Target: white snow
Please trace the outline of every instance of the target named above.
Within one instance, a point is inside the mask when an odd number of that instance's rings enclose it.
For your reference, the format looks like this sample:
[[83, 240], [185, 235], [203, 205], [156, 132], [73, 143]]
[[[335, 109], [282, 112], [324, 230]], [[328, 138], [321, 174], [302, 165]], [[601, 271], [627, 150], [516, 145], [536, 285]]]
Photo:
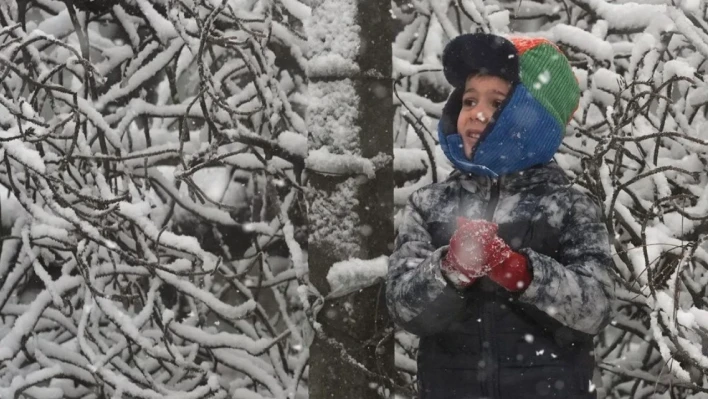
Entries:
[[305, 162], [307, 168], [320, 173], [338, 175], [342, 175], [361, 174], [371, 179], [375, 178], [375, 167], [372, 161], [366, 158], [360, 156], [345, 154], [331, 154], [326, 147], [319, 149], [310, 151]]
[[611, 43], [606, 41], [594, 34], [574, 26], [563, 24], [558, 24], [553, 27], [551, 31], [552, 35], [548, 38], [555, 42], [565, 43], [586, 53], [598, 60], [605, 61], [613, 61], [614, 51]]
[[[167, 63], [171, 61], [178, 53], [185, 44], [182, 40], [177, 38], [172, 40], [169, 47], [157, 54], [152, 59], [137, 70], [128, 78], [127, 82], [115, 84], [104, 94], [96, 101], [96, 109], [101, 110], [110, 102], [125, 96], [133, 91], [147, 80], [155, 76], [160, 71], [166, 67]], [[146, 2], [146, 0], [141, 1]]]
[[350, 259], [346, 261], [337, 262], [332, 265], [327, 275], [327, 280], [332, 290], [329, 296], [334, 297], [342, 296], [373, 285], [383, 280], [387, 274], [388, 266], [388, 256], [381, 256], [377, 258], [364, 260], [360, 259]]
[[[23, 339], [31, 334], [34, 326], [45, 309], [51, 302], [52, 298], [51, 294], [45, 290], [40, 293], [32, 303], [31, 307], [26, 312], [16, 319], [10, 330], [6, 332], [0, 340], [0, 360], [4, 361], [13, 358], [21, 348], [20, 346]], [[82, 281], [82, 276], [63, 276], [54, 283], [55, 291], [60, 295], [78, 287]]]
[[607, 22], [609, 26], [615, 29], [639, 29], [647, 27], [655, 17], [667, 13], [667, 5], [643, 4], [636, 2], [628, 2], [623, 4], [609, 3], [605, 0], [582, 0], [578, 2], [588, 7], [601, 18]]
[[147, 19], [151, 27], [156, 33], [158, 37], [163, 44], [167, 44], [172, 39], [178, 36], [177, 32], [173, 24], [155, 10], [148, 0], [135, 0], [143, 14]]
[[307, 137], [297, 133], [288, 131], [283, 131], [278, 137], [278, 144], [287, 151], [292, 154], [297, 155], [303, 158], [307, 157]]
[[314, 77], [335, 76], [339, 77], [350, 76], [360, 70], [354, 60], [359, 51], [360, 42], [359, 37], [360, 26], [356, 22], [357, 4], [352, 0], [319, 0], [312, 9], [312, 17], [308, 19], [309, 23], [306, 27], [310, 57], [307, 62], [307, 76]]

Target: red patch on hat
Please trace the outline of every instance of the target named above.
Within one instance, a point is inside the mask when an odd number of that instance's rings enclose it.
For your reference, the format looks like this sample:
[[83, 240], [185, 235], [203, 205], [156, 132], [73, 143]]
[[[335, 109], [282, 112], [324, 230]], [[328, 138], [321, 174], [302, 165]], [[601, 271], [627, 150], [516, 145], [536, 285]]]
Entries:
[[520, 37], [509, 37], [508, 39], [513, 43], [517, 50], [520, 56], [525, 52], [541, 44], [546, 43], [551, 45], [555, 48], [560, 52], [560, 50], [555, 44], [548, 40], [544, 38], [540, 38]]

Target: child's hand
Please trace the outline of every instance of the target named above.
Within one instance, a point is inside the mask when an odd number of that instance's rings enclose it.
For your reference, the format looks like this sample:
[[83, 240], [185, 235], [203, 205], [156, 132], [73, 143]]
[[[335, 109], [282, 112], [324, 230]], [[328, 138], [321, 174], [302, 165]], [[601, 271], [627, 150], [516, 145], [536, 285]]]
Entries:
[[498, 226], [494, 223], [484, 220], [471, 220], [464, 218], [458, 218], [457, 222], [458, 228], [451, 238], [448, 253], [442, 264], [442, 268], [450, 280], [459, 288], [464, 288], [470, 285], [478, 278], [487, 274], [511, 255], [511, 250], [506, 243], [497, 236]]
[[484, 220], [472, 220], [460, 217], [456, 220], [458, 228], [451, 238], [448, 253], [442, 264], [442, 269], [457, 288], [466, 288], [479, 278], [487, 274], [492, 280], [509, 291], [518, 291], [528, 287], [532, 278], [525, 256], [515, 252], [497, 235], [498, 227], [495, 223]]
[[528, 287], [532, 280], [532, 274], [528, 266], [528, 261], [524, 255], [512, 251], [510, 256], [503, 262], [496, 267], [494, 267], [488, 275], [490, 279], [511, 292], [520, 291]]

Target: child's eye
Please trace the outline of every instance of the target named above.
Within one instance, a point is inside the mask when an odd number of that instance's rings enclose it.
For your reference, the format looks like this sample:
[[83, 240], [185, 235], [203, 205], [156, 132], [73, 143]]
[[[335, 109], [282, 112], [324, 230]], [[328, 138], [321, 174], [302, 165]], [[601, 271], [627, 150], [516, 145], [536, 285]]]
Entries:
[[500, 107], [503, 101], [501, 100], [494, 100], [492, 104], [495, 109]]
[[476, 105], [476, 101], [473, 99], [468, 98], [463, 100], [463, 106], [468, 107], [473, 107]]

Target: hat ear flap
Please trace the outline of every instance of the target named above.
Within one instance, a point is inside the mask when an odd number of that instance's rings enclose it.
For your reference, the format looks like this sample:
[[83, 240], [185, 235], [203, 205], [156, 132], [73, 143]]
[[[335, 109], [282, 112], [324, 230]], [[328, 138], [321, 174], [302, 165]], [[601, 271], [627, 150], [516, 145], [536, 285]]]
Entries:
[[448, 99], [444, 107], [440, 121], [440, 127], [442, 134], [447, 135], [457, 133], [457, 122], [462, 105], [462, 99], [464, 91], [464, 87], [460, 87], [453, 90]]

